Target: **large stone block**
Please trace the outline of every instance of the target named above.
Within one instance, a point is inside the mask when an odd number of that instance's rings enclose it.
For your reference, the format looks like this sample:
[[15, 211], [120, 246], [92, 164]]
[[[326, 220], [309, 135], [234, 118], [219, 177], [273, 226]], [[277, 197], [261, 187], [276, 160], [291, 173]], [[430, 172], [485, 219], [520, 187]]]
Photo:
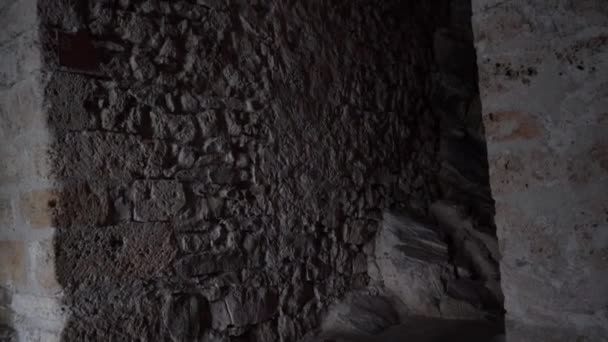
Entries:
[[107, 190], [105, 184], [91, 183], [79, 183], [64, 186], [59, 193], [52, 222], [57, 226], [90, 225], [103, 225], [109, 219], [110, 211], [110, 205]]
[[67, 312], [57, 297], [50, 297], [38, 295], [24, 294], [14, 294], [11, 307], [15, 314], [21, 318], [21, 322], [17, 323], [19, 325], [18, 330], [27, 329], [39, 329], [49, 331], [60, 331], [63, 326]]
[[22, 241], [0, 241], [0, 260], [2, 260], [2, 267], [0, 267], [0, 283], [5, 286], [9, 286], [15, 288], [24, 287], [27, 283], [27, 257], [26, 244]]
[[[15, 341], [32, 342], [40, 342], [44, 341], [53, 342], [60, 342], [60, 333], [55, 333], [53, 334], [37, 327], [35, 327], [28, 321], [22, 322], [14, 327], [19, 331], [15, 333]], [[11, 339], [7, 342], [13, 342]]]
[[51, 76], [45, 88], [45, 94], [47, 106], [48, 125], [52, 132], [56, 131], [60, 132], [66, 130], [78, 130], [95, 129], [99, 124], [95, 109], [92, 105], [94, 102], [93, 93], [97, 84], [93, 79], [73, 73], [61, 72], [54, 72]]
[[53, 226], [53, 218], [55, 210], [57, 206], [60, 195], [56, 189], [45, 189], [41, 190], [36, 190], [22, 195], [20, 201], [20, 213], [26, 223], [33, 228], [48, 228]]
[[[31, 140], [41, 140], [45, 137], [35, 136], [40, 132], [23, 131], [21, 136], [12, 140], [9, 137], [0, 139], [9, 143], [0, 145], [0, 158], [3, 162], [0, 165], [0, 185], [6, 186], [6, 188], [14, 187], [16, 192], [20, 188], [24, 187], [28, 188], [33, 184], [40, 184], [49, 180], [48, 164], [45, 153], [37, 148], [46, 144], [36, 145], [31, 144]], [[24, 151], [31, 151], [25, 154]]]
[[129, 180], [147, 175], [154, 176], [159, 176], [158, 165], [162, 160], [165, 150], [158, 148], [154, 142], [143, 141], [138, 137], [124, 134], [93, 132], [86, 132], [82, 133], [68, 133], [57, 136], [50, 152], [50, 156], [53, 176], [59, 179], [88, 180], [92, 179]]
[[40, 137], [44, 137], [44, 133], [46, 128], [45, 116], [42, 111], [43, 93], [39, 85], [40, 79], [36, 76], [29, 76], [13, 85], [8, 89], [0, 91], [0, 129], [0, 134], [4, 139], [13, 138], [31, 131], [37, 131]]
[[84, 224], [101, 225], [108, 219], [110, 209], [109, 201], [105, 185], [82, 183], [77, 183], [56, 188], [36, 190], [22, 195], [20, 203], [20, 212], [25, 222], [34, 228], [41, 228], [80, 225]]
[[156, 180], [152, 181], [136, 181], [133, 186], [132, 195], [134, 206], [134, 219], [141, 222], [152, 221], [166, 221], [175, 218], [179, 211], [186, 204], [186, 199], [183, 186], [180, 182], [164, 180]]
[[31, 31], [35, 30], [38, 18], [37, 13], [38, 0], [23, 0], [21, 1], [4, 1], [0, 6], [0, 20], [3, 24], [3, 28], [0, 32], [0, 45], [12, 39], [25, 31]]
[[58, 282], [56, 277], [55, 266], [55, 248], [52, 240], [47, 240], [43, 241], [35, 241], [28, 243], [31, 277], [35, 284], [30, 284], [41, 290], [41, 294], [51, 294], [60, 292], [62, 288]]
[[605, 315], [608, 299], [605, 287], [608, 277], [606, 262], [606, 182], [604, 145], [606, 128], [603, 119], [606, 105], [602, 80], [606, 79], [606, 55], [608, 51], [605, 29], [608, 17], [608, 5], [603, 1], [501, 2], [473, 1], [473, 25], [476, 35], [482, 100], [488, 145], [491, 184], [496, 202], [496, 221], [501, 250], [501, 273], [507, 313], [507, 336], [510, 341], [599, 341], [607, 334], [608, 326]]
[[64, 287], [79, 283], [87, 280], [89, 285], [104, 281], [111, 281], [121, 285], [123, 281], [138, 279], [149, 279], [166, 271], [168, 266], [172, 263], [176, 250], [172, 244], [172, 228], [169, 224], [131, 223], [126, 223], [118, 225], [100, 228], [96, 227], [75, 227], [58, 231], [55, 237], [56, 245], [56, 269], [58, 282]]
[[4, 61], [0, 67], [0, 85], [5, 86], [10, 86], [17, 82], [30, 76], [33, 72], [41, 70], [41, 57], [38, 49], [36, 31], [28, 32], [12, 40], [5, 45], [0, 47], [0, 60]]

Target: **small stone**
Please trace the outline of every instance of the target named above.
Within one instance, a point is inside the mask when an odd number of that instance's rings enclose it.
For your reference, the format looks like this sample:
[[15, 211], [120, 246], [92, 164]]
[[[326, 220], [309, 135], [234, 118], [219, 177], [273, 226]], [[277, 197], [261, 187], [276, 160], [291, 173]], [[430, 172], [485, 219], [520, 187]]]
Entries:
[[194, 152], [191, 150], [186, 148], [182, 148], [179, 153], [178, 156], [178, 162], [181, 167], [188, 168], [192, 167], [195, 161], [195, 159]]
[[180, 97], [180, 101], [182, 108], [183, 111], [188, 112], [195, 112], [199, 107], [199, 105], [197, 99], [193, 97], [190, 93], [185, 93]]
[[206, 299], [201, 294], [178, 294], [172, 296], [168, 299], [163, 312], [163, 321], [174, 342], [183, 341], [188, 341], [199, 340], [207, 330], [210, 319], [209, 305]]
[[285, 315], [281, 315], [278, 320], [278, 330], [281, 341], [297, 341], [296, 332], [296, 327], [293, 319]]
[[155, 77], [157, 73], [156, 68], [154, 64], [149, 58], [142, 53], [136, 50], [129, 60], [129, 63], [136, 79], [142, 81], [149, 80]]
[[175, 266], [177, 271], [183, 278], [188, 279], [200, 277], [218, 273], [225, 273], [234, 272], [245, 267], [243, 257], [235, 253], [228, 253], [217, 255], [209, 253], [203, 253], [184, 256], [176, 262]]
[[203, 246], [203, 241], [202, 237], [195, 234], [184, 234], [179, 238], [180, 246], [181, 250], [187, 253], [192, 253], [200, 251]]
[[214, 168], [211, 172], [210, 176], [212, 181], [217, 184], [228, 184], [231, 182], [235, 175], [234, 171], [231, 167], [223, 165], [224, 166], [219, 166]]
[[165, 139], [176, 140], [185, 143], [193, 141], [196, 136], [196, 130], [193, 118], [186, 115], [171, 115], [152, 112], [150, 115], [151, 124], [152, 126], [153, 136], [158, 139]]
[[249, 166], [250, 163], [248, 155], [244, 153], [241, 153], [237, 155], [235, 162], [235, 166], [239, 168], [244, 168], [248, 166]]
[[154, 11], [158, 10], [157, 1], [147, 0], [143, 2], [142, 2], [140, 6], [140, 10], [141, 9], [143, 13], [147, 13], [148, 14]]
[[165, 104], [167, 108], [170, 112], [174, 112], [175, 110], [175, 105], [173, 100], [173, 96], [169, 94], [166, 94], [165, 97]]
[[399, 314], [388, 298], [377, 296], [373, 296], [364, 292], [354, 292], [349, 294], [339, 303], [331, 307], [323, 325], [323, 329], [327, 331], [348, 331], [357, 335], [372, 335], [380, 332], [391, 326], [393, 326], [399, 322]]
[[259, 323], [269, 319], [278, 311], [278, 296], [275, 290], [264, 288], [245, 288], [247, 289], [234, 290], [222, 301], [212, 303], [211, 308], [213, 321], [212, 322], [213, 329], [224, 330], [230, 325], [237, 327], [241, 327]]
[[134, 184], [132, 194], [134, 205], [134, 219], [139, 222], [154, 221], [166, 221], [176, 216], [178, 212], [185, 204], [185, 195], [183, 185], [176, 181], [158, 180], [156, 181], [136, 181]]
[[167, 64], [173, 61], [177, 56], [177, 51], [175, 45], [173, 41], [169, 39], [167, 39], [163, 44], [155, 60], [157, 63], [162, 64]]
[[124, 39], [134, 43], [142, 43], [146, 38], [150, 32], [153, 32], [151, 25], [146, 21], [140, 17], [133, 13], [131, 13], [127, 18], [123, 18], [120, 23], [120, 28]]
[[122, 196], [121, 196], [114, 201], [114, 215], [113, 219], [127, 221], [131, 219], [131, 215], [132, 211], [131, 204], [128, 200], [128, 199]]

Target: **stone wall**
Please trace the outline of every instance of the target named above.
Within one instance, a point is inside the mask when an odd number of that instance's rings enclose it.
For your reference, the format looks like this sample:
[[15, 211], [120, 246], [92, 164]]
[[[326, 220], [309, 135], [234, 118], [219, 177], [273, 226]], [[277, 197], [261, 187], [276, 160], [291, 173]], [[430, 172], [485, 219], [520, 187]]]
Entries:
[[491, 186], [496, 203], [496, 220], [502, 255], [501, 270], [507, 317], [507, 340], [512, 341], [601, 341], [608, 337], [608, 191], [608, 92], [608, 3], [602, 0], [558, 1], [473, 1], [475, 31], [484, 119], [488, 144]]
[[68, 0], [40, 6], [44, 69], [44, 95], [51, 141], [49, 153], [55, 188], [37, 195], [50, 199], [55, 236], [57, 277], [65, 292], [65, 302], [71, 314], [62, 338], [67, 341], [114, 340], [294, 341], [316, 326], [325, 307], [348, 290], [368, 285], [365, 245], [375, 233], [385, 207], [407, 206], [423, 216], [437, 195], [439, 123], [429, 101], [432, 92], [434, 11], [444, 3], [358, 0], [342, 4], [334, 1], [102, 1], [74, 2]]
[[[64, 321], [60, 305], [61, 289], [54, 276], [53, 231], [50, 213], [46, 209], [50, 202], [46, 191], [51, 185], [46, 154], [49, 139], [43, 108], [43, 94], [40, 50], [36, 1], [0, 1], [0, 21], [3, 25], [0, 34], [0, 126], [0, 218], [0, 341], [13, 341], [17, 336], [13, 330], [18, 330], [21, 341], [57, 341]], [[7, 325], [13, 329], [5, 329]]]

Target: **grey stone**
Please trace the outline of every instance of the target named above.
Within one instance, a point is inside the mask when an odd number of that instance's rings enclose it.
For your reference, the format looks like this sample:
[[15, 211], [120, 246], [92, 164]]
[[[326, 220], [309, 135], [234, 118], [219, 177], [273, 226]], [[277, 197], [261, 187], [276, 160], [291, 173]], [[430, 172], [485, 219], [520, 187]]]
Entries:
[[157, 74], [157, 70], [154, 64], [150, 58], [146, 56], [144, 51], [142, 51], [135, 49], [132, 55], [129, 60], [129, 64], [131, 67], [134, 76], [137, 80], [142, 81], [148, 81], [154, 78]]
[[193, 253], [200, 252], [203, 248], [207, 248], [208, 241], [205, 236], [201, 236], [196, 234], [185, 234], [179, 237], [179, 241], [180, 247], [183, 252], [189, 253]]
[[225, 330], [230, 324], [239, 327], [259, 323], [269, 319], [278, 311], [278, 295], [274, 290], [266, 288], [246, 289], [242, 292], [231, 292], [224, 300], [211, 304], [212, 316], [214, 316], [213, 325], [214, 329]]
[[37, 26], [39, 17], [38, 16], [37, 8], [38, 2], [34, 0], [24, 0], [22, 1], [6, 1], [2, 3], [2, 8], [0, 12], [0, 19], [4, 24], [4, 28], [0, 34], [0, 43], [5, 43], [16, 37], [24, 32], [31, 31], [35, 31]]
[[344, 334], [373, 335], [383, 331], [390, 327], [399, 323], [400, 318], [398, 313], [389, 299], [360, 292], [355, 292], [350, 294], [339, 303], [329, 309], [329, 314], [325, 318], [322, 327], [322, 331], [333, 334]]
[[0, 68], [0, 85], [5, 87], [10, 86], [23, 79], [29, 77], [41, 68], [41, 58], [38, 46], [32, 41], [34, 40], [33, 33], [29, 32], [7, 43], [7, 45], [0, 49], [0, 57], [4, 62]]
[[172, 296], [167, 300], [163, 314], [163, 319], [166, 328], [174, 341], [186, 341], [197, 340], [201, 338], [209, 327], [208, 325], [210, 321], [209, 312], [209, 306], [207, 302], [201, 295], [193, 294], [178, 294]]
[[145, 174], [149, 162], [156, 162], [155, 153], [162, 151], [155, 150], [155, 146], [142, 143], [133, 137], [119, 134], [94, 132], [74, 133], [68, 133], [57, 138], [50, 153], [51, 162], [54, 168], [53, 173], [59, 178], [87, 179], [94, 177], [102, 177], [112, 179], [131, 179], [140, 174]]
[[155, 59], [156, 62], [160, 64], [167, 64], [171, 62], [176, 61], [175, 60], [177, 56], [177, 51], [175, 45], [175, 44], [172, 40], [168, 39], [163, 43], [163, 44]]
[[118, 30], [119, 29], [121, 33], [123, 38], [128, 41], [135, 43], [141, 43], [153, 32], [152, 25], [147, 21], [141, 17], [134, 13], [123, 13], [123, 15], [118, 21], [119, 25]]
[[404, 302], [406, 306], [416, 314], [432, 316], [438, 315], [438, 309], [433, 302], [433, 298], [441, 298], [443, 291], [441, 281], [448, 273], [448, 247], [436, 229], [401, 215], [397, 216], [390, 213], [385, 213], [383, 224], [377, 235], [375, 245], [375, 256], [372, 267], [378, 269], [378, 276], [386, 288], [393, 292]]
[[183, 143], [191, 142], [196, 136], [196, 130], [194, 121], [192, 117], [184, 115], [176, 115], [162, 114], [151, 112], [150, 117], [153, 133], [155, 138], [176, 140]]
[[181, 108], [186, 112], [193, 112], [197, 110], [199, 108], [197, 99], [196, 98], [192, 96], [192, 94], [186, 92], [186, 93], [181, 96], [180, 98]]
[[229, 253], [217, 255], [209, 253], [198, 253], [200, 254], [188, 255], [183, 257], [176, 262], [176, 269], [180, 275], [186, 279], [194, 278], [218, 274], [238, 271], [246, 266], [245, 261], [241, 256], [233, 253]]
[[56, 130], [80, 130], [95, 129], [99, 123], [97, 118], [87, 105], [93, 101], [92, 95], [95, 90], [96, 86], [95, 82], [87, 78], [80, 75], [59, 72], [52, 74], [51, 78], [47, 85], [45, 93], [49, 105], [48, 109], [49, 125]]
[[[501, 253], [500, 266], [502, 287], [504, 292], [508, 340], [592, 341], [605, 339], [608, 334], [607, 319], [596, 320], [597, 315], [605, 315], [608, 293], [603, 289], [608, 277], [605, 261], [597, 260], [599, 241], [606, 245], [606, 211], [596, 203], [606, 203], [607, 169], [600, 166], [602, 158], [593, 160], [587, 153], [595, 146], [606, 146], [604, 136], [606, 118], [603, 99], [604, 87], [592, 80], [607, 79], [607, 47], [603, 32], [608, 19], [607, 4], [603, 1], [535, 3], [520, 4], [473, 1], [473, 28], [476, 39], [482, 110], [488, 147], [489, 175], [496, 207], [495, 217]], [[600, 25], [603, 29], [585, 31], [590, 26]], [[581, 120], [592, 124], [580, 126]], [[501, 26], [510, 21], [514, 26]], [[576, 101], [584, 95], [588, 100]], [[569, 272], [582, 269], [586, 272]]]
[[158, 180], [156, 181], [136, 181], [133, 186], [132, 195], [134, 206], [134, 220], [142, 222], [159, 221], [166, 221], [176, 216], [178, 212], [184, 205], [186, 200], [182, 184], [175, 181]]

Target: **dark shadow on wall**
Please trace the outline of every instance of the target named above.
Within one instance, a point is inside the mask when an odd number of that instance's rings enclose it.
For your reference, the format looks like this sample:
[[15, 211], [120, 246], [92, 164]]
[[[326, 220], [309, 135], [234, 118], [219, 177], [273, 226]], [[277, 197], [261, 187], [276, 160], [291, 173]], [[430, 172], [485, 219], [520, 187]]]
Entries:
[[[466, 214], [474, 216], [476, 229], [492, 232], [491, 216], [487, 172], [453, 157], [453, 152], [483, 161], [483, 136], [478, 115], [474, 60], [469, 39], [459, 35], [462, 21], [437, 31], [443, 20], [463, 20], [446, 1], [423, 3], [361, 0], [342, 5], [322, 0], [309, 2], [275, 1], [245, 4], [222, 2], [91, 1], [61, 8], [65, 16], [50, 15], [59, 9], [41, 5], [40, 14], [46, 20], [41, 36], [45, 49], [47, 107], [53, 143], [49, 152], [57, 187], [53, 204], [57, 276], [71, 314], [63, 334], [63, 341], [294, 341], [317, 326], [326, 306], [352, 289], [367, 286], [364, 248], [378, 228], [383, 209], [402, 206], [426, 217], [440, 198], [466, 205]], [[449, 55], [467, 50], [465, 70]], [[486, 272], [471, 270], [473, 276], [485, 281]], [[463, 183], [451, 169], [472, 183], [463, 190]]]
[[6, 288], [0, 285], [0, 342], [13, 342], [17, 340], [17, 337], [16, 333], [12, 327], [13, 320], [12, 313], [10, 308], [11, 300], [11, 292]]
[[503, 322], [504, 318], [503, 299], [500, 283], [499, 261], [500, 257], [494, 220], [495, 210], [489, 182], [489, 169], [478, 82], [478, 77], [471, 18], [471, 1], [452, 0], [440, 15], [442, 24], [435, 33], [433, 41], [435, 59], [438, 69], [434, 76], [433, 111], [438, 114], [440, 122], [440, 142], [439, 157], [441, 166], [438, 175], [440, 190], [440, 200], [431, 206], [431, 214], [446, 230], [450, 238], [451, 256], [456, 277], [466, 281], [452, 287], [458, 297], [467, 292], [479, 297], [470, 300], [489, 313], [492, 319]]

